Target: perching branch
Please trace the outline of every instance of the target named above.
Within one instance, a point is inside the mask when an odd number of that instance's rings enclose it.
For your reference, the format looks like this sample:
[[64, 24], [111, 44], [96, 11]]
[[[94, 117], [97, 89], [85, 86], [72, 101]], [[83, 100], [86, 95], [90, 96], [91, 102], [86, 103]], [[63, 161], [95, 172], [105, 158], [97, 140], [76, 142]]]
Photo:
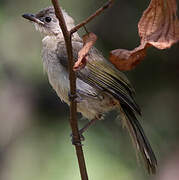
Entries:
[[69, 31], [68, 30], [60, 6], [58, 2], [58, 0], [51, 0], [52, 3], [54, 7], [56, 16], [58, 18], [60, 27], [62, 30], [66, 46], [68, 57], [69, 76], [70, 84], [70, 93], [73, 98], [70, 99], [70, 123], [72, 131], [73, 139], [76, 151], [79, 166], [82, 180], [88, 180], [88, 176], [86, 168], [84, 156], [81, 142], [79, 134], [77, 116], [77, 104], [75, 100], [76, 94], [76, 76], [74, 71], [73, 70], [74, 64], [73, 57], [72, 38], [72, 34], [74, 33], [83, 26], [89, 22], [97, 16], [104, 10], [109, 7], [112, 4], [113, 0], [109, 0], [105, 5], [96, 11], [96, 12], [81, 23], [76, 26]]
[[75, 27], [70, 30], [71, 35], [72, 34], [79, 30], [81, 27], [88, 23], [92, 20], [97, 16], [101, 14], [104, 10], [111, 6], [114, 0], [110, 0], [106, 3], [93, 14], [83, 21], [75, 26]]
[[[70, 84], [70, 92], [73, 97], [77, 96], [76, 95], [76, 78], [75, 73], [73, 70], [73, 64], [74, 66], [73, 57], [72, 44], [71, 39], [71, 35], [67, 28], [62, 12], [57, 0], [51, 0], [55, 10], [55, 13], [57, 17], [59, 20], [59, 24], [62, 30], [65, 41], [68, 57], [69, 76]], [[72, 131], [73, 138], [75, 143], [74, 143], [78, 160], [79, 168], [80, 168], [81, 178], [83, 180], [88, 180], [88, 177], [85, 162], [82, 146], [80, 139], [78, 128], [77, 115], [77, 105], [75, 99], [76, 98], [72, 98], [70, 104], [70, 123]]]

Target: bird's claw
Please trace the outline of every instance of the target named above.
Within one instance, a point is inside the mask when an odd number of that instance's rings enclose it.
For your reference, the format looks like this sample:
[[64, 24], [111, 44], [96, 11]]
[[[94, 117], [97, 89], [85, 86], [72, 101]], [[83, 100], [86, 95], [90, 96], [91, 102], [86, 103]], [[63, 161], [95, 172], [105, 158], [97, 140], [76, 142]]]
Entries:
[[82, 135], [83, 134], [79, 132], [80, 140], [76, 140], [76, 138], [74, 138], [73, 134], [69, 135], [73, 138], [71, 140], [73, 145], [82, 146], [84, 145], [80, 143], [82, 142], [80, 141], [84, 141], [85, 139], [86, 138]]
[[79, 103], [83, 100], [82, 99], [79, 95], [78, 96], [79, 90], [76, 90], [76, 94], [70, 94], [72, 93], [68, 92], [68, 97], [69, 101], [73, 101], [74, 100], [78, 103]]
[[76, 99], [77, 97], [77, 95], [75, 94], [71, 94], [69, 91], [68, 93], [68, 97], [70, 101], [72, 101]]

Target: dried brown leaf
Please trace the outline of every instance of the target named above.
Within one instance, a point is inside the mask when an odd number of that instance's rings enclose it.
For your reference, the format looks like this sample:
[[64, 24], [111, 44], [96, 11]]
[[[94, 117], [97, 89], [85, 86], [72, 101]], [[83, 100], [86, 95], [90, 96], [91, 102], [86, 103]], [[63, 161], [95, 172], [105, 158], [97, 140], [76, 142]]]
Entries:
[[177, 10], [177, 7], [176, 0], [151, 0], [149, 6], [144, 12], [138, 24], [138, 27], [139, 35], [141, 38], [141, 45], [133, 50], [131, 51], [123, 49], [117, 49], [110, 52], [110, 56], [109, 58], [112, 63], [120, 70], [130, 70], [134, 68], [141, 60], [143, 60], [146, 55], [146, 51], [148, 46], [153, 46], [159, 49], [163, 49], [170, 48], [174, 43], [178, 42], [179, 38], [179, 22], [176, 14]]
[[138, 26], [139, 34], [141, 38], [141, 43], [146, 42], [150, 44], [159, 49], [164, 49], [169, 48], [175, 43], [179, 40], [179, 22], [176, 14], [177, 8], [176, 0], [151, 0], [149, 7], [145, 10], [139, 22]]
[[83, 37], [83, 47], [78, 53], [78, 59], [75, 63], [74, 67], [73, 68], [74, 70], [78, 70], [82, 68], [86, 65], [86, 62], [88, 58], [88, 53], [91, 48], [95, 43], [97, 39], [97, 36], [93, 33], [92, 32], [85, 34]]
[[144, 44], [130, 51], [125, 49], [117, 49], [110, 52], [110, 56], [109, 58], [110, 60], [119, 70], [126, 71], [133, 69], [138, 64], [143, 60], [146, 55], [146, 50], [148, 45], [146, 44]]

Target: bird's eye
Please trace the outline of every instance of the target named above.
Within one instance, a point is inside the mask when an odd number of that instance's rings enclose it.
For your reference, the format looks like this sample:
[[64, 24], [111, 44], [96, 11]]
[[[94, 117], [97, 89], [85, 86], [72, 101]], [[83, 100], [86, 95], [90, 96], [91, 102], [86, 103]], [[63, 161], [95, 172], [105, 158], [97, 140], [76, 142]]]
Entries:
[[45, 17], [45, 21], [49, 23], [49, 21], [50, 23], [52, 19], [50, 18], [52, 17]]

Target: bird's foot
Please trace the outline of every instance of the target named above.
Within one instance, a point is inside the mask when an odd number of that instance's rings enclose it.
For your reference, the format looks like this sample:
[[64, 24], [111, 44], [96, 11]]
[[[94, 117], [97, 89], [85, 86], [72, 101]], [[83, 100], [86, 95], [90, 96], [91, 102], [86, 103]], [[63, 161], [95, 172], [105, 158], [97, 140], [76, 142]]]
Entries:
[[78, 103], [79, 103], [83, 100], [82, 99], [79, 94], [78, 96], [79, 93], [79, 90], [76, 90], [76, 94], [70, 94], [72, 93], [68, 92], [68, 97], [69, 101], [73, 101], [74, 100]]
[[76, 94], [71, 94], [69, 91], [68, 93], [68, 97], [69, 101], [71, 101], [76, 100], [77, 96]]
[[84, 141], [85, 139], [85, 138], [79, 130], [79, 132], [80, 140], [76, 140], [76, 139], [72, 133], [71, 132], [70, 136], [72, 139], [71, 140], [73, 145], [82, 146], [84, 145], [80, 143], [82, 142], [80, 141]]

